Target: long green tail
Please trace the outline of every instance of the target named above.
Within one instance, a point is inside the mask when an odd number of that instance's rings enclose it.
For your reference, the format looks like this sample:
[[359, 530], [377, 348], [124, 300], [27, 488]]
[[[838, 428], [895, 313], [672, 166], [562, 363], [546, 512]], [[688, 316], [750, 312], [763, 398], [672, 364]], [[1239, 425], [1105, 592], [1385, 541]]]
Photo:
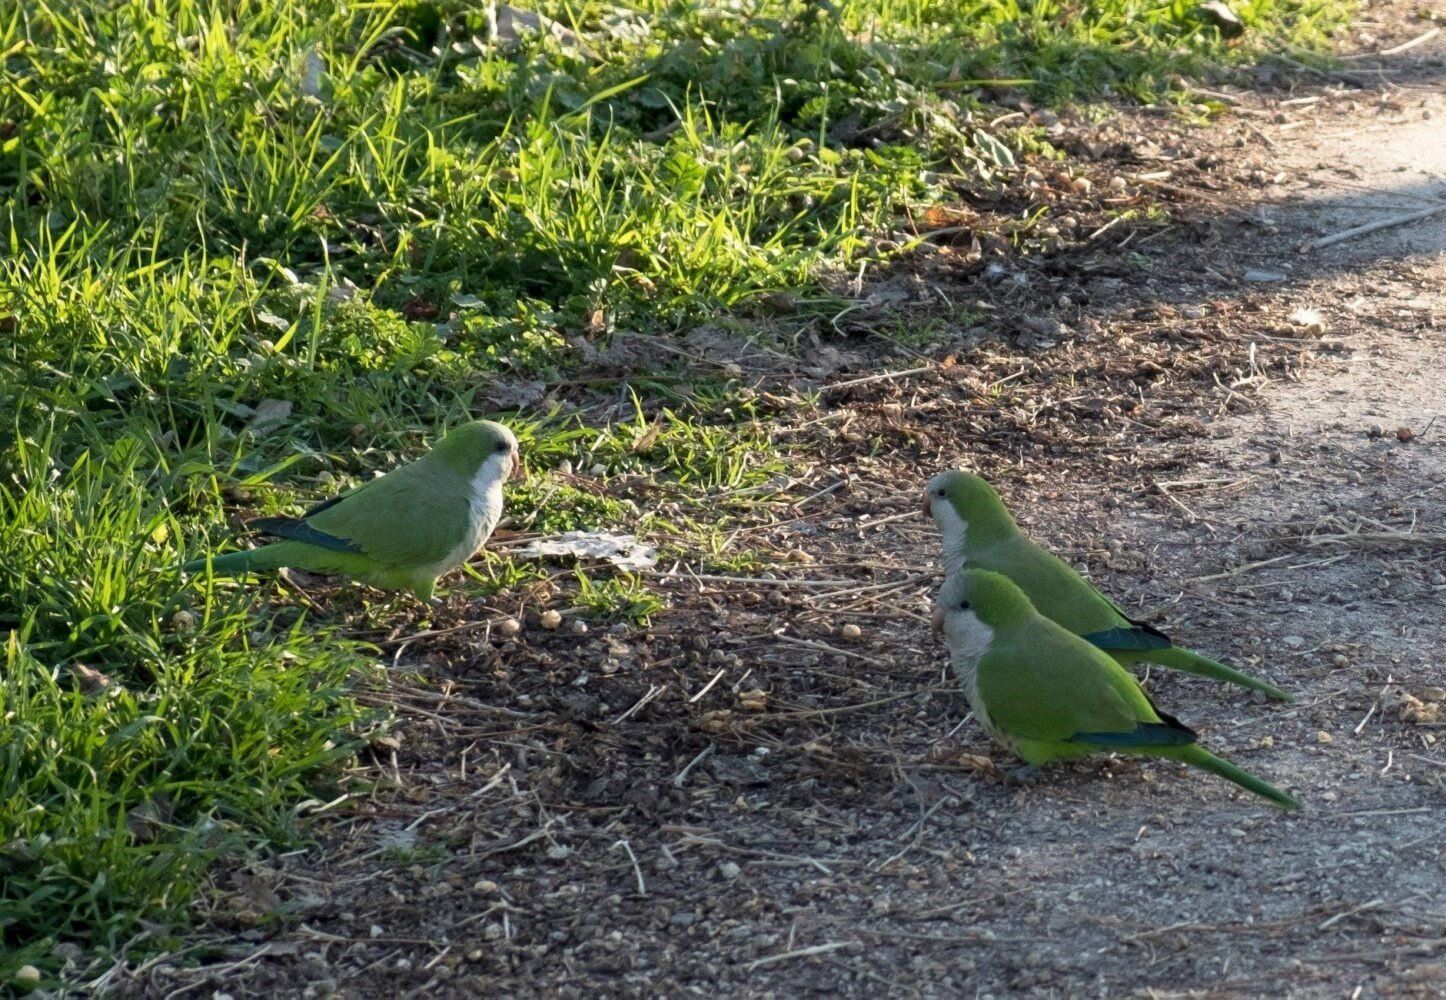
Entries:
[[371, 564], [363, 557], [347, 553], [335, 553], [294, 541], [281, 541], [252, 549], [189, 561], [181, 567], [184, 572], [193, 573], [204, 570], [209, 562], [212, 573], [217, 576], [230, 576], [256, 571], [272, 570], [284, 567], [293, 567], [320, 573], [358, 573]]
[[1176, 646], [1139, 652], [1131, 655], [1129, 659], [1147, 661], [1171, 668], [1261, 691], [1277, 701], [1289, 702], [1293, 700], [1292, 696], [1280, 688], [1185, 648]]
[[1197, 745], [1192, 745], [1159, 755], [1175, 758], [1226, 779], [1270, 801], [1283, 809], [1291, 810], [1300, 808], [1299, 801], [1269, 784], [1227, 761], [1214, 755]]

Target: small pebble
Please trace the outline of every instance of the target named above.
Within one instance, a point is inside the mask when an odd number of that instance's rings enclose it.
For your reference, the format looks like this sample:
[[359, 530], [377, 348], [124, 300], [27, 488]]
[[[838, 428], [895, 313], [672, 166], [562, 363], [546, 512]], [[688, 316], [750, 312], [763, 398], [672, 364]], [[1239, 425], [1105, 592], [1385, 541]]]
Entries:
[[1124, 191], [1128, 185], [1124, 177], [1116, 176], [1110, 179], [1108, 186], [1111, 191], [1118, 192]]
[[846, 623], [840, 629], [840, 633], [841, 637], [851, 640], [855, 640], [861, 637], [862, 631], [858, 625], [853, 623]]
[[1328, 732], [1324, 730], [1320, 730], [1317, 734], [1317, 742], [1321, 744], [1328, 744], [1333, 742], [1333, 736]]
[[575, 635], [585, 635], [588, 631], [588, 627], [586, 623], [579, 619], [572, 619], [567, 624], [566, 630], [568, 634]]
[[188, 631], [194, 627], [196, 623], [196, 617], [192, 612], [185, 610], [179, 610], [172, 617], [171, 621], [173, 629], [178, 632], [183, 632]]
[[1338, 794], [1333, 791], [1327, 791], [1320, 796], [1326, 801], [1335, 802], [1338, 798]]
[[730, 861], [725, 861], [719, 864], [719, 872], [722, 877], [730, 881], [738, 878], [741, 874], [741, 868], [737, 863]]
[[1410, 427], [1402, 426], [1397, 428], [1395, 435], [1398, 441], [1405, 443], [1410, 441], [1416, 436], [1414, 431]]
[[557, 629], [562, 623], [563, 619], [561, 613], [554, 609], [550, 609], [542, 613], [539, 620], [540, 624], [544, 629], [553, 630]]
[[505, 637], [510, 637], [518, 635], [521, 630], [521, 626], [519, 622], [512, 618], [506, 618], [497, 624], [496, 628], [499, 634]]
[[37, 967], [28, 964], [22, 966], [15, 972], [14, 977], [16, 982], [23, 985], [32, 986], [39, 983], [41, 978], [41, 974]]
[[379, 925], [374, 924], [369, 927], [369, 936], [374, 939], [382, 937], [385, 933], [384, 929]]
[[1087, 195], [1091, 192], [1093, 185], [1089, 179], [1084, 177], [1077, 177], [1072, 180], [1070, 186], [1075, 192], [1083, 195]]
[[1371, 423], [1367, 429], [1367, 436], [1373, 438], [1378, 438], [1384, 436], [1385, 432], [1385, 428], [1379, 423]]
[[572, 854], [572, 849], [562, 844], [554, 844], [547, 849], [546, 856], [549, 860], [558, 861], [564, 860]]

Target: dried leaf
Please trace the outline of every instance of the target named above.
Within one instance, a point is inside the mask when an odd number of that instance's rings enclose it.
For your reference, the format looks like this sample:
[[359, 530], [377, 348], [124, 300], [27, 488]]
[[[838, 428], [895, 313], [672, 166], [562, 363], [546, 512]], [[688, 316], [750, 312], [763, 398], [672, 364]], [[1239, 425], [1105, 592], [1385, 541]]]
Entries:
[[156, 839], [157, 833], [170, 825], [173, 819], [173, 811], [168, 796], [163, 793], [159, 793], [128, 810], [125, 821], [127, 828], [137, 843], [148, 843]]
[[488, 12], [490, 34], [494, 43], [509, 48], [517, 46], [525, 35], [546, 32], [563, 45], [576, 45], [579, 36], [558, 22], [535, 12], [503, 4]]
[[766, 710], [768, 703], [768, 693], [760, 689], [753, 689], [739, 693], [738, 698], [739, 707], [745, 711], [756, 712], [761, 712]]
[[484, 388], [480, 390], [478, 398], [486, 401], [493, 410], [519, 410], [533, 406], [542, 401], [546, 388], [543, 382], [519, 378], [496, 377], [489, 378]]
[[256, 437], [265, 437], [286, 423], [292, 412], [293, 404], [289, 401], [274, 399], [264, 399], [254, 407], [254, 414], [247, 424], [246, 429]]
[[70, 674], [80, 691], [87, 696], [107, 693], [112, 690], [122, 689], [109, 675], [81, 663], [73, 663], [69, 669]]

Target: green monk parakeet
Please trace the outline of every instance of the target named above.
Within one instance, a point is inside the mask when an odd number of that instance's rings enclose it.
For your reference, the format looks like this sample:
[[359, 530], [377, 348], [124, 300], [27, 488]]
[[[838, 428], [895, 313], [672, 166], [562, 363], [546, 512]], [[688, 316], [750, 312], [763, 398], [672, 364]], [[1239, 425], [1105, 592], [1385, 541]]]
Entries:
[[1282, 689], [1180, 646], [1154, 627], [1132, 620], [1070, 566], [1030, 540], [1019, 529], [994, 489], [980, 476], [953, 469], [937, 474], [926, 487], [924, 506], [943, 535], [943, 566], [950, 576], [963, 568], [977, 568], [1002, 573], [1018, 585], [1040, 613], [1109, 653], [1125, 665], [1144, 661], [1259, 690], [1280, 701], [1292, 700]]
[[502, 516], [504, 481], [521, 468], [517, 440], [508, 428], [491, 421], [474, 421], [453, 429], [424, 457], [311, 508], [302, 518], [268, 517], [249, 522], [248, 527], [282, 540], [250, 550], [194, 560], [181, 567], [189, 573], [208, 568], [216, 575], [236, 575], [252, 571], [292, 567], [323, 574], [343, 574], [383, 589], [409, 589], [421, 600], [431, 599], [437, 578], [463, 565], [486, 541]]
[[1196, 733], [1156, 707], [1131, 675], [1102, 651], [1039, 613], [1018, 586], [999, 573], [967, 568], [951, 576], [940, 591], [933, 623], [946, 637], [954, 669], [973, 712], [991, 737], [1032, 766], [1104, 752], [1170, 758], [1206, 770], [1290, 810], [1299, 806], [1295, 799], [1199, 746]]

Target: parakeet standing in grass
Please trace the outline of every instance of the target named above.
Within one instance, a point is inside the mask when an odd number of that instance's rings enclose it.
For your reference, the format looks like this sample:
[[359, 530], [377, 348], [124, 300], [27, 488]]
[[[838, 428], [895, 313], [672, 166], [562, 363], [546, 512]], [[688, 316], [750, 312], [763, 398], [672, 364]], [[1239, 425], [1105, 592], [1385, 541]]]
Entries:
[[1003, 573], [1021, 589], [1041, 614], [1109, 653], [1124, 665], [1144, 661], [1259, 690], [1278, 700], [1291, 701], [1290, 695], [1277, 687], [1173, 643], [1168, 636], [1151, 626], [1133, 621], [1070, 566], [1031, 541], [1021, 532], [993, 488], [982, 477], [953, 469], [937, 474], [926, 487], [924, 505], [943, 535], [943, 566], [950, 576], [967, 567]]
[[248, 527], [282, 540], [250, 550], [194, 560], [181, 567], [189, 573], [209, 568], [215, 575], [235, 575], [253, 571], [292, 567], [323, 574], [344, 574], [381, 589], [409, 589], [421, 600], [431, 599], [437, 578], [460, 567], [483, 545], [499, 521], [503, 510], [503, 482], [520, 468], [518, 444], [510, 429], [492, 421], [474, 421], [453, 429], [424, 457], [311, 508], [302, 518], [268, 517], [249, 522]]
[[1297, 800], [1199, 746], [1196, 733], [1155, 706], [1135, 679], [1109, 655], [1037, 612], [1020, 588], [1002, 574], [967, 568], [950, 576], [939, 593], [933, 624], [946, 637], [953, 667], [975, 716], [993, 739], [1033, 766], [1105, 752], [1170, 758], [1216, 774], [1286, 809], [1298, 808]]

